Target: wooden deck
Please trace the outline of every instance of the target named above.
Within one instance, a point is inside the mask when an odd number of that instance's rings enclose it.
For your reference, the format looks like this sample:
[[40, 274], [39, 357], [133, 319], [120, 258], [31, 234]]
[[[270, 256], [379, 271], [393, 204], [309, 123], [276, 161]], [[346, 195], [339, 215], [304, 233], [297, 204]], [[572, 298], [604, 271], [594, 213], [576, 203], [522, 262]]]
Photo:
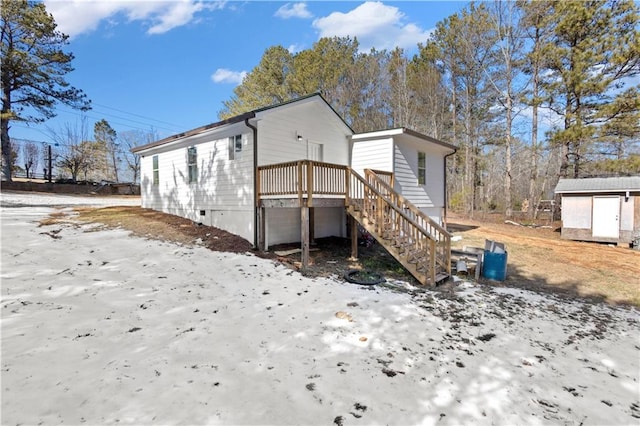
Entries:
[[451, 247], [450, 234], [401, 195], [393, 190], [393, 174], [386, 172], [367, 170], [363, 178], [347, 166], [304, 160], [258, 167], [258, 183], [257, 204], [259, 208], [259, 247], [264, 250], [265, 217], [264, 208], [297, 207], [301, 209], [302, 267], [308, 266], [309, 240], [313, 238], [313, 218], [309, 209], [315, 207], [332, 207], [343, 206], [352, 218], [352, 256], [357, 257], [357, 230], [356, 221], [382, 245], [411, 273], [423, 284], [434, 285], [451, 274]]

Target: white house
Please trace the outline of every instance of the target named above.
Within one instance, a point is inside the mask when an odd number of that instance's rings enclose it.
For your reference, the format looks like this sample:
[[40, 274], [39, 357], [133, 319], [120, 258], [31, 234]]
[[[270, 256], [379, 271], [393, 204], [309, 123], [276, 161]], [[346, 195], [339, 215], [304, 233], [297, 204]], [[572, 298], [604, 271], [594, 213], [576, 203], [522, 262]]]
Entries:
[[[453, 146], [406, 129], [394, 129], [357, 135], [318, 93], [277, 105], [259, 109], [138, 147], [131, 151], [141, 156], [141, 187], [142, 207], [177, 215], [242, 236], [261, 250], [280, 243], [303, 242], [303, 266], [310, 240], [327, 236], [347, 236], [348, 215], [353, 218], [350, 229], [353, 237], [356, 220], [373, 233], [392, 252], [397, 248], [396, 254], [405, 265], [415, 264], [415, 274], [419, 280], [434, 283], [437, 275], [435, 261], [423, 267], [423, 259], [436, 257], [436, 244], [441, 267], [450, 272], [450, 242], [448, 234], [442, 227], [445, 203], [445, 156], [456, 151]], [[374, 169], [394, 176], [393, 188], [421, 210], [380, 193], [383, 184], [367, 182], [361, 176], [365, 169]]]
[[[156, 210], [184, 217], [237, 234], [252, 242], [257, 243], [256, 168], [263, 165], [306, 159], [345, 165], [349, 164], [350, 152], [348, 138], [353, 132], [350, 128], [320, 95], [311, 95], [297, 100], [253, 111], [135, 148], [133, 152], [141, 155], [141, 189], [142, 207]], [[300, 219], [296, 208], [282, 208], [275, 214], [267, 214], [266, 239], [269, 245], [300, 240]], [[344, 209], [332, 207], [315, 210], [315, 236], [344, 236], [345, 230]]]
[[352, 145], [352, 167], [357, 173], [364, 174], [364, 169], [372, 169], [381, 171], [393, 173], [393, 188], [409, 200], [427, 215], [440, 224], [444, 224], [446, 203], [446, 176], [445, 169], [446, 157], [457, 150], [454, 146], [406, 128], [393, 129], [356, 134], [351, 137]]

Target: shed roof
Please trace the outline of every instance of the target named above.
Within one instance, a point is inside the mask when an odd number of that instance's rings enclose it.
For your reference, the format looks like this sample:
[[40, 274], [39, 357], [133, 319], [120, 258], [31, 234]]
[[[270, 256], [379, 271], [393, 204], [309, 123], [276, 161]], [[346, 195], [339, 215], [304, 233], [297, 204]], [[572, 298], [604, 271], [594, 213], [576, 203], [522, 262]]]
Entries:
[[636, 192], [640, 191], [640, 176], [628, 176], [626, 177], [592, 178], [572, 179], [560, 179], [555, 189], [555, 193], [559, 194], [568, 193], [593, 193], [616, 192], [622, 192], [631, 191]]

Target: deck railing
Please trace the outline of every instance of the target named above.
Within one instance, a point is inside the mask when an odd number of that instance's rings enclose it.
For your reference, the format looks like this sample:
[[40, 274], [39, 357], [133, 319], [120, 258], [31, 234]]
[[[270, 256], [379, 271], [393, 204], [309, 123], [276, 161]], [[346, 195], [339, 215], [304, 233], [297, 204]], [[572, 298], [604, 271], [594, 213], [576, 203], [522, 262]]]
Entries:
[[297, 196], [301, 203], [304, 197], [310, 205], [315, 195], [323, 195], [344, 196], [347, 171], [348, 166], [304, 160], [290, 162], [258, 167], [258, 199], [262, 197], [284, 197]]
[[392, 186], [381, 176], [379, 171], [365, 169], [365, 180], [371, 185], [392, 204], [402, 211], [421, 228], [427, 231], [433, 240], [437, 241], [437, 252], [436, 257], [439, 264], [448, 271], [450, 271], [451, 235], [449, 232], [403, 196], [394, 190]]

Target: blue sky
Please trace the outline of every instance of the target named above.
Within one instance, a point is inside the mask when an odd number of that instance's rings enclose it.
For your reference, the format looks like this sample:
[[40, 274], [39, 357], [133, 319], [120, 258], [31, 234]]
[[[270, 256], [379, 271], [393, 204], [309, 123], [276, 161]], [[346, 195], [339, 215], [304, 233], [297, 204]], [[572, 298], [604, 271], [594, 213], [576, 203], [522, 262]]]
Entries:
[[[68, 82], [86, 93], [93, 103], [93, 109], [85, 114], [91, 137], [94, 122], [105, 118], [117, 132], [154, 129], [161, 138], [216, 121], [223, 102], [229, 99], [243, 75], [257, 65], [266, 49], [271, 46], [281, 45], [293, 52], [309, 48], [322, 36], [356, 36], [364, 49], [391, 49], [398, 45], [411, 54], [416, 52], [418, 42], [425, 42], [437, 22], [462, 9], [467, 1], [342, 2], [208, 1], [186, 0], [161, 1], [141, 0], [44, 0], [47, 8], [58, 24], [58, 29], [71, 37], [67, 50], [75, 54], [75, 71], [68, 76]], [[78, 126], [82, 113], [61, 105], [57, 109], [57, 117], [39, 125], [12, 123], [10, 134], [14, 138], [49, 142], [51, 130], [56, 131], [67, 125]]]

